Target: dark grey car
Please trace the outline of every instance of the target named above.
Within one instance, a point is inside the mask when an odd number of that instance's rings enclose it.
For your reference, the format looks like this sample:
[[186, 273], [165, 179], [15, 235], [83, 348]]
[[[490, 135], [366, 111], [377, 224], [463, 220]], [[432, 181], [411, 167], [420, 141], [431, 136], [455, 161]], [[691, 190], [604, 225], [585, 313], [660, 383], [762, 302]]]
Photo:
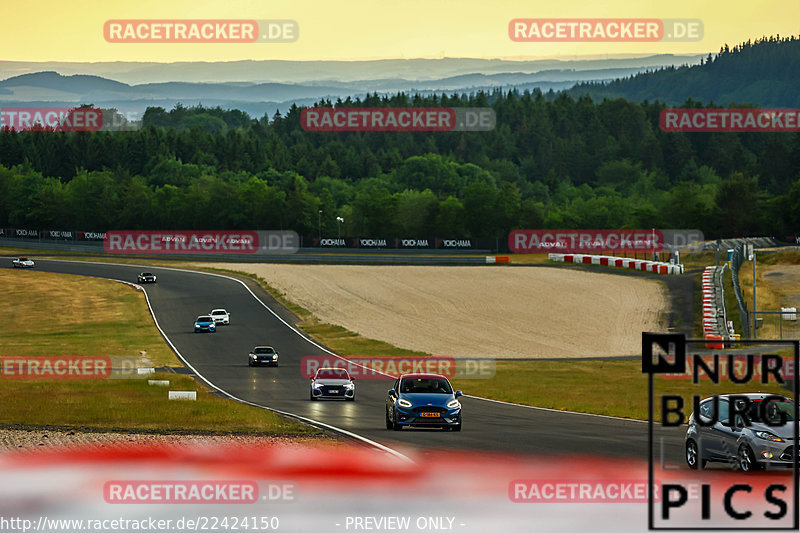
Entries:
[[143, 272], [138, 275], [137, 280], [138, 283], [156, 283], [157, 278], [154, 273], [148, 272]]
[[249, 366], [258, 366], [263, 365], [278, 366], [279, 353], [275, 351], [273, 347], [269, 346], [255, 346], [248, 356], [248, 362]]
[[[791, 467], [795, 451], [794, 433], [795, 429], [795, 402], [783, 396], [760, 393], [718, 395], [718, 412], [715, 408], [713, 397], [704, 399], [699, 406], [699, 413], [692, 413], [685, 441], [685, 456], [688, 466], [693, 469], [704, 468], [708, 462], [724, 462], [743, 471], [757, 470], [762, 468]], [[735, 416], [731, 418], [731, 402], [734, 397], [738, 403]], [[738, 413], [744, 411], [744, 415]]]

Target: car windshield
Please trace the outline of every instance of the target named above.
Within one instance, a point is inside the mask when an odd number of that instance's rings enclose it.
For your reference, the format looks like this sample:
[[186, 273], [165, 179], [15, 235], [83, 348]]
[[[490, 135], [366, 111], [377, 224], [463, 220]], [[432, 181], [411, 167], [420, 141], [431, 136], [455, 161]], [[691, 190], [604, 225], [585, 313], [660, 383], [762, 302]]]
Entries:
[[212, 315], [218, 315], [225, 314], [225, 311], [223, 310], [215, 310], [217, 311], [212, 311]]
[[19, 260], [22, 261], [28, 261], [28, 258], [24, 257], [20, 257]]
[[345, 369], [321, 369], [317, 371], [316, 379], [349, 379], [349, 375]]
[[259, 354], [269, 354], [273, 353], [273, 349], [268, 347], [262, 347], [260, 348], [256, 348], [254, 352], [254, 353]]
[[[779, 422], [783, 419], [789, 422], [794, 420], [794, 403], [786, 400], [773, 400], [769, 402], [765, 406], [761, 406], [762, 400], [754, 400], [747, 412], [747, 417], [750, 422], [757, 422], [774, 423]], [[766, 416], [767, 420], [761, 420], [762, 414]], [[783, 413], [785, 418], [780, 415]]]
[[[785, 419], [788, 423], [794, 420], [794, 403], [788, 400], [772, 400], [763, 408], [761, 399], [754, 399], [746, 413], [748, 422], [761, 422], [762, 409], [766, 410], [765, 415], [769, 423], [773, 424], [782, 420], [781, 412], [785, 415]], [[703, 403], [700, 408], [700, 414], [707, 419], [714, 418], [720, 421], [727, 421], [730, 415], [729, 402], [726, 400], [720, 400], [719, 405], [719, 416], [714, 417], [714, 405], [712, 401], [708, 401]]]
[[151, 276], [154, 274], [147, 272], [145, 272], [140, 275], [144, 276]]
[[196, 320], [199, 322], [205, 322], [210, 321], [212, 320], [210, 316], [201, 316]]
[[448, 381], [442, 378], [405, 378], [401, 384], [401, 393], [452, 394], [452, 389]]

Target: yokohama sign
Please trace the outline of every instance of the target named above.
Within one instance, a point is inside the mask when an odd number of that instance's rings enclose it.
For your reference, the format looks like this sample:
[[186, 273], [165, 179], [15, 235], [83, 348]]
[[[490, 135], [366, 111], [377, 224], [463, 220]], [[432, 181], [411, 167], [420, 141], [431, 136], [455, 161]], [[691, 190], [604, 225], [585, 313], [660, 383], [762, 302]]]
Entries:
[[664, 248], [664, 234], [659, 230], [514, 230], [509, 235], [508, 239], [509, 249], [515, 253], [548, 253], [613, 252], [648, 252], [659, 251]]

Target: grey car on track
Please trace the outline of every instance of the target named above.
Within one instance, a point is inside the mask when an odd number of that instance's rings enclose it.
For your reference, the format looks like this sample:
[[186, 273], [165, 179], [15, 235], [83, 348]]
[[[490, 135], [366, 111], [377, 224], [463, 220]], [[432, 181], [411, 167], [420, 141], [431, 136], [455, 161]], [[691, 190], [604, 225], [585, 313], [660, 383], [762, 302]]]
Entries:
[[322, 399], [342, 399], [351, 401], [355, 401], [355, 387], [354, 380], [349, 374], [346, 369], [340, 368], [319, 368], [311, 380], [309, 397], [311, 401]]
[[794, 442], [795, 420], [795, 403], [788, 398], [779, 395], [759, 393], [731, 394], [703, 399], [699, 405], [699, 411], [691, 414], [685, 439], [685, 458], [688, 466], [693, 469], [704, 468], [708, 462], [723, 462], [745, 472], [766, 468], [792, 467], [795, 454], [796, 443]]

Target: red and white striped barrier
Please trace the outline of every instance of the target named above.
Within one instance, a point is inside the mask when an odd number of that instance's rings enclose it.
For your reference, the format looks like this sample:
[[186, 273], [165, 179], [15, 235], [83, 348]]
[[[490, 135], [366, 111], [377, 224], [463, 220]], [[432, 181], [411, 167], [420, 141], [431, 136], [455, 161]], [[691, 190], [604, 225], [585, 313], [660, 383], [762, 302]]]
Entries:
[[610, 256], [604, 256], [580, 254], [569, 254], [551, 253], [547, 255], [551, 261], [558, 262], [585, 264], [589, 264], [629, 269], [656, 273], [661, 274], [682, 274], [684, 270], [683, 265], [639, 259], [622, 258]]
[[717, 289], [714, 279], [717, 267], [713, 266], [705, 267], [702, 277], [702, 285], [703, 317], [702, 321], [703, 329], [703, 335], [706, 340], [706, 348], [711, 349], [722, 349], [726, 346], [724, 341], [734, 338], [738, 338], [738, 335], [734, 335], [728, 331], [727, 325], [720, 326], [719, 311], [716, 303]]

